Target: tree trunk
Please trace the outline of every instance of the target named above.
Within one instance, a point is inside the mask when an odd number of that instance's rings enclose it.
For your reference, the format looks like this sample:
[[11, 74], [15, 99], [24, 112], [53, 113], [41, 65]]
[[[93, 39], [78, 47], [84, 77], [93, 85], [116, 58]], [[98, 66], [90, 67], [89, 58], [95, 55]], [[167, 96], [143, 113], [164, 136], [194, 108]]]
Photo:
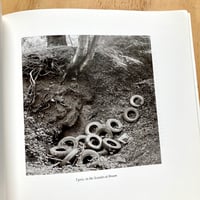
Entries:
[[87, 65], [90, 60], [92, 60], [95, 53], [95, 48], [99, 38], [99, 36], [92, 36], [94, 37], [90, 40], [89, 36], [85, 35], [80, 35], [78, 39], [78, 46], [76, 50], [75, 54], [72, 60], [72, 61], [68, 67], [68, 69], [74, 68], [75, 69], [78, 71], [82, 71], [85, 66]]
[[87, 54], [89, 43], [89, 36], [85, 35], [80, 35], [78, 38], [78, 46], [76, 50], [75, 54], [72, 60], [70, 68], [75, 67], [77, 67], [81, 65], [84, 59]]
[[95, 53], [96, 47], [96, 45], [100, 37], [101, 36], [93, 36], [93, 37], [90, 41], [90, 36], [84, 35], [80, 35], [78, 39], [78, 46], [71, 62], [69, 65], [67, 65], [65, 73], [63, 76], [63, 80], [62, 81], [63, 83], [66, 78], [66, 77], [77, 78], [78, 73], [82, 71], [84, 67], [88, 65], [89, 61], [93, 59]]
[[79, 71], [82, 71], [84, 67], [88, 65], [89, 61], [91, 61], [93, 58], [95, 54], [96, 48], [96, 46], [100, 37], [101, 36], [93, 36], [93, 37], [89, 44], [87, 49], [87, 53], [79, 68]]
[[65, 35], [57, 35], [55, 36], [47, 36], [47, 45], [48, 47], [57, 46], [66, 45], [67, 46], [66, 38]]

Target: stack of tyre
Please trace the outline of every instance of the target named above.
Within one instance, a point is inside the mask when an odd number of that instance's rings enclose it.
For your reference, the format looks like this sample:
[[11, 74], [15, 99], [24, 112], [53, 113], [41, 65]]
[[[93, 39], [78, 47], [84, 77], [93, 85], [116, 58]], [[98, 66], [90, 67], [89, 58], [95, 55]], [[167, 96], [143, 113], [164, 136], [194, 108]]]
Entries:
[[[109, 118], [104, 124], [97, 121], [94, 121], [87, 124], [85, 128], [85, 133], [80, 135], [76, 137], [70, 136], [65, 137], [60, 140], [57, 146], [51, 148], [50, 151], [51, 155], [61, 160], [61, 166], [70, 164], [71, 165], [78, 165], [91, 163], [96, 161], [98, 162], [100, 156], [117, 153], [127, 142], [127, 138], [125, 133], [120, 135], [123, 129], [123, 126], [120, 120], [113, 118]], [[143, 97], [139, 95], [135, 95], [130, 98], [130, 103], [132, 106], [125, 109], [123, 115], [124, 120], [130, 123], [138, 120], [139, 116], [138, 110], [135, 108], [143, 105], [144, 101]]]

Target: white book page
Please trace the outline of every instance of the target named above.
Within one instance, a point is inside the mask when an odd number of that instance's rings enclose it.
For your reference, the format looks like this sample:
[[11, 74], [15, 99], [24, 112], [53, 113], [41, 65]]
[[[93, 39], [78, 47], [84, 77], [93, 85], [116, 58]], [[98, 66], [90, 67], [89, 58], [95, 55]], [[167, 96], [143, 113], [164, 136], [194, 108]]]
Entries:
[[3, 126], [3, 105], [2, 98], [3, 94], [2, 90], [3, 86], [2, 75], [2, 41], [2, 19], [1, 4], [1, 0], [0, 3], [0, 199], [4, 200], [5, 198], [5, 187], [4, 170], [4, 162], [5, 164], [4, 157], [4, 143]]
[[[197, 91], [194, 74], [193, 51], [191, 47], [191, 37], [188, 12], [184, 11], [170, 12], [149, 12], [78, 10], [41, 10], [39, 11], [23, 12], [16, 14], [8, 15], [3, 18], [4, 26], [4, 38], [3, 42], [4, 48], [3, 72], [4, 92], [3, 98], [4, 104], [4, 121], [6, 137], [5, 142], [6, 146], [7, 192], [7, 200], [25, 200], [46, 199], [50, 200], [63, 198], [84, 199], [133, 199], [144, 200], [148, 199], [161, 200], [186, 200], [190, 199], [198, 200], [200, 196], [199, 188], [200, 182], [200, 148], [199, 125], [197, 109]], [[147, 35], [151, 37], [154, 76], [161, 154], [161, 164], [103, 170], [75, 173], [26, 176], [26, 170], [24, 134], [23, 95], [21, 39], [25, 37], [45, 35]], [[110, 177], [110, 178], [95, 179], [94, 177]]]

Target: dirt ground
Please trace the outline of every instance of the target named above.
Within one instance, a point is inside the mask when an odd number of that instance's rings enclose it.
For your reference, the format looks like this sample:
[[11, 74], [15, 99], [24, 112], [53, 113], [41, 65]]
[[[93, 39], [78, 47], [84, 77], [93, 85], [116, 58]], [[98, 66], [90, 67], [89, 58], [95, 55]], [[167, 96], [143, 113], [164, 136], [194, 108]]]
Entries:
[[[112, 58], [104, 54], [97, 52], [91, 63], [80, 73], [78, 77], [68, 77], [62, 82], [63, 71], [67, 63], [69, 63], [73, 53], [72, 49], [68, 47], [56, 47], [41, 51], [39, 50], [23, 55], [23, 60], [24, 102], [25, 131], [26, 166], [27, 175], [38, 175], [75, 172], [94, 170], [117, 168], [156, 164], [161, 163], [160, 149], [157, 117], [152, 66], [151, 58], [146, 59], [143, 65], [133, 63], [128, 63], [126, 69], [122, 67], [117, 67]], [[60, 166], [58, 161], [51, 156], [49, 152], [50, 148], [58, 144], [59, 140], [65, 136], [71, 135], [75, 137], [84, 133], [85, 126], [90, 122], [97, 121], [104, 123], [110, 118], [119, 119], [123, 125], [123, 131], [118, 135], [126, 133], [128, 136], [128, 140], [127, 144], [123, 145], [118, 153], [101, 156], [98, 165], [94, 166], [86, 164], [81, 166], [74, 164]], [[144, 97], [144, 104], [138, 108], [140, 117], [136, 122], [130, 123], [126, 122], [122, 116], [124, 110], [130, 106], [129, 100], [131, 96], [136, 94], [140, 95]], [[30, 95], [30, 70], [33, 69], [29, 66], [34, 66], [34, 62], [43, 69], [47, 68], [50, 70], [43, 70], [38, 77], [35, 84], [34, 92]], [[137, 53], [134, 48], [127, 53], [131, 54]], [[146, 54], [141, 56], [143, 59]]]

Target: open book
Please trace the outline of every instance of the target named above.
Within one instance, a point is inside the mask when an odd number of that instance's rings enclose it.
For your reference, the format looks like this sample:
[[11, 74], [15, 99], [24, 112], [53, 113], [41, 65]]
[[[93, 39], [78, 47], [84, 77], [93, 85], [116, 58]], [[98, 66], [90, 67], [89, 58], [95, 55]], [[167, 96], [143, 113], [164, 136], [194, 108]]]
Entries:
[[151, 12], [95, 10], [51, 9], [53, 10], [38, 10], [15, 13], [3, 16], [1, 22], [1, 78], [1, 146], [1, 199], [6, 200], [38, 200], [71, 199], [100, 200], [104, 199], [171, 200], [200, 200], [200, 150], [199, 107], [190, 17], [187, 11], [173, 11]]

